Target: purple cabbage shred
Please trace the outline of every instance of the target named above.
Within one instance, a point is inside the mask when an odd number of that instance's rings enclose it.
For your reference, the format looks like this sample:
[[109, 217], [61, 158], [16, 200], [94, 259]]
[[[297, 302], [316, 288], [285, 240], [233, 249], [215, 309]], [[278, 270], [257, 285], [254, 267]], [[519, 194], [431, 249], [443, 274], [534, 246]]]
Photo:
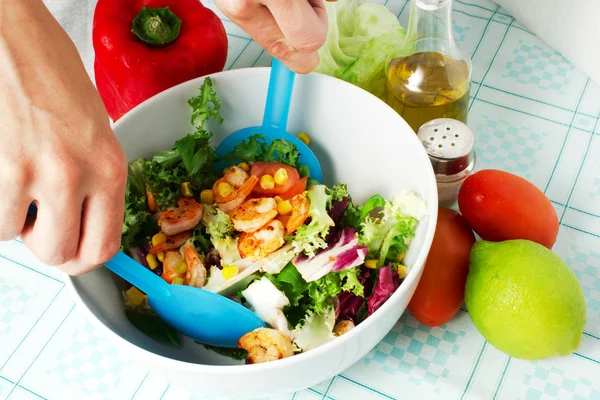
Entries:
[[400, 285], [401, 281], [399, 275], [392, 270], [391, 264], [389, 264], [379, 269], [378, 280], [373, 293], [368, 300], [368, 307], [369, 315], [373, 314], [378, 309], [386, 302]]

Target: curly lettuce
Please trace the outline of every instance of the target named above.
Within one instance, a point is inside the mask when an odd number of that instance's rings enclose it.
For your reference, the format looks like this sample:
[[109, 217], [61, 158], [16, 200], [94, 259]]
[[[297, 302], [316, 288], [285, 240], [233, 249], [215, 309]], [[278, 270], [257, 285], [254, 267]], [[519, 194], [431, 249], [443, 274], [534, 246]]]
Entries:
[[239, 162], [254, 162], [258, 161], [265, 162], [269, 162], [276, 161], [293, 167], [299, 169], [304, 166], [298, 163], [300, 154], [296, 147], [293, 143], [289, 142], [284, 139], [276, 139], [268, 143], [263, 135], [257, 134], [251, 136], [237, 145], [233, 151], [222, 157], [222, 159], [232, 164]]
[[206, 232], [209, 236], [212, 243], [215, 248], [219, 242], [227, 238], [233, 234], [234, 230], [233, 224], [230, 216], [222, 211], [214, 205], [204, 205], [204, 214], [201, 222], [206, 228]]
[[327, 187], [323, 185], [314, 185], [308, 191], [308, 197], [310, 204], [308, 216], [311, 218], [310, 223], [300, 226], [296, 232], [292, 243], [293, 247], [298, 253], [302, 252], [310, 257], [314, 256], [317, 250], [327, 247], [326, 239], [330, 229], [335, 225], [333, 220], [328, 213], [328, 208], [331, 207], [332, 195], [328, 193]]
[[319, 314], [309, 311], [306, 316], [304, 324], [293, 331], [294, 339], [294, 345], [302, 351], [307, 351], [320, 346], [334, 339], [333, 329], [335, 325], [335, 311], [333, 306], [329, 306], [323, 313]]
[[[380, 268], [387, 262], [397, 263], [402, 252], [406, 251], [411, 240], [414, 236], [414, 232], [419, 220], [428, 213], [425, 202], [415, 194], [407, 191], [401, 191], [392, 201], [388, 201], [377, 195], [371, 198], [365, 205], [361, 214], [364, 218], [361, 224], [361, 230], [359, 237], [360, 244], [368, 247], [370, 257], [378, 260], [378, 267]], [[377, 209], [381, 209], [375, 216], [367, 215]]]

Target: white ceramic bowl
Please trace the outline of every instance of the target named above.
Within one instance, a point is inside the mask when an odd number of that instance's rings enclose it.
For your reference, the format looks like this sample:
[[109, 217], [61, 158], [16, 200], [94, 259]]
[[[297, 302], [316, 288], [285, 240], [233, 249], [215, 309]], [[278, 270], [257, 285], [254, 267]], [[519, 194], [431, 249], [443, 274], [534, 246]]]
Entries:
[[[85, 310], [87, 316], [125, 351], [145, 359], [148, 364], [163, 368], [170, 383], [193, 392], [226, 396], [288, 393], [314, 385], [341, 372], [366, 355], [392, 328], [406, 308], [419, 280], [433, 237], [437, 216], [437, 191], [433, 171], [424, 149], [407, 123], [382, 101], [353, 85], [323, 74], [297, 75], [288, 128], [291, 133], [307, 131], [313, 139], [312, 147], [322, 163], [325, 184], [345, 182], [354, 200], [361, 203], [377, 192], [388, 199], [401, 189], [413, 190], [427, 202], [429, 214], [420, 224], [406, 257], [409, 273], [402, 285], [379, 310], [347, 334], [309, 352], [274, 362], [252, 365], [241, 365], [207, 350], [186, 338], [180, 351], [155, 342], [134, 328], [124, 314], [121, 293], [122, 281], [103, 267], [83, 276], [69, 278], [68, 283], [81, 309]], [[191, 112], [186, 100], [198, 93], [202, 78], [173, 87], [145, 102], [127, 114], [114, 125], [115, 132], [131, 162], [141, 156], [150, 157], [157, 151], [171, 148], [175, 141], [193, 130], [190, 121]], [[226, 135], [243, 127], [261, 125], [270, 68], [253, 68], [233, 70], [212, 75], [214, 86], [222, 103], [223, 125], [211, 125], [217, 143]]]

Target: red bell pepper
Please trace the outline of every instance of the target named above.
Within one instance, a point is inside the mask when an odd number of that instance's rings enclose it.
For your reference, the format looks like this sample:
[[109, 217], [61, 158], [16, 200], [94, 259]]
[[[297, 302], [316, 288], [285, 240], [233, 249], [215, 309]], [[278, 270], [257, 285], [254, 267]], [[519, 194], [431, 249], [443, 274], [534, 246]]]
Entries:
[[213, 11], [203, 6], [199, 0], [98, 0], [94, 15], [92, 39], [95, 53], [94, 69], [96, 85], [109, 115], [115, 121], [132, 108], [145, 100], [166, 89], [188, 80], [223, 70], [227, 57], [228, 41], [223, 23]]

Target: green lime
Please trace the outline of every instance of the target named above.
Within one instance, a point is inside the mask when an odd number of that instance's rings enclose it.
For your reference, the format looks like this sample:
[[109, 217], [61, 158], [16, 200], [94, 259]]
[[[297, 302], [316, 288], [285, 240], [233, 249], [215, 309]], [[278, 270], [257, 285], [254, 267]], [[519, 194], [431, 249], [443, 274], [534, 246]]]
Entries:
[[564, 261], [557, 255], [542, 245], [526, 240], [510, 240], [502, 242], [479, 241], [472, 248], [470, 262], [470, 271], [467, 279], [465, 293], [465, 304], [475, 326], [488, 342], [498, 349], [513, 357], [530, 360], [569, 355], [579, 347], [586, 319], [586, 305], [582, 289], [575, 275]]

